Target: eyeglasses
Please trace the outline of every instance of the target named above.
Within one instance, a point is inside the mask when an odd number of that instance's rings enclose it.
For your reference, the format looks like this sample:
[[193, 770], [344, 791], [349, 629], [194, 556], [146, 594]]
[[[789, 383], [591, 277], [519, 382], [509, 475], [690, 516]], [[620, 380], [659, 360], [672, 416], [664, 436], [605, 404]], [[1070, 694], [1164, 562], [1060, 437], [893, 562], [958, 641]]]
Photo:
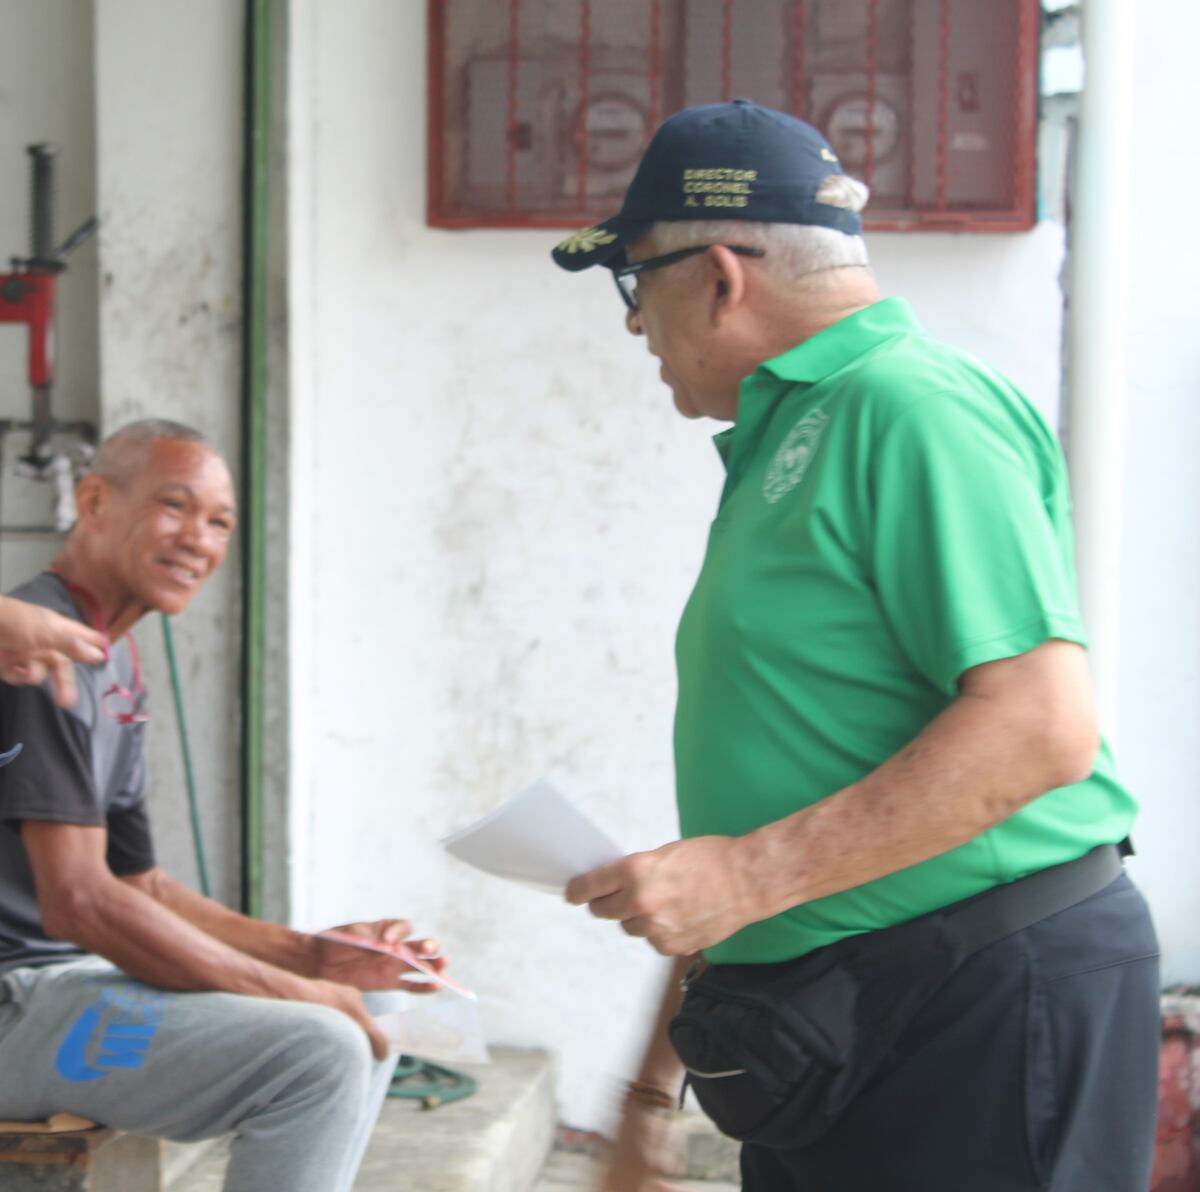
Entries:
[[[145, 709], [146, 693], [136, 640], [131, 635], [126, 637], [132, 668], [132, 689], [114, 681], [100, 696], [100, 709], [111, 719], [121, 726], [144, 724], [149, 720], [149, 714]], [[56, 575], [87, 617], [88, 623], [104, 632], [105, 628], [99, 602], [89, 590], [69, 580], [52, 566], [51, 571]]]
[[116, 683], [112, 684], [101, 696], [100, 705], [104, 713], [119, 724], [124, 726], [147, 723], [150, 715], [144, 710], [145, 692], [139, 673], [135, 678], [135, 685], [133, 690]]
[[[704, 252], [716, 245], [704, 244], [689, 247], [658, 256], [611, 267], [614, 280], [624, 303], [630, 311], [637, 312], [640, 308], [637, 292], [637, 275], [650, 271], [666, 267], [677, 262]], [[760, 259], [766, 255], [766, 250], [762, 248], [737, 245], [722, 245], [738, 255]]]

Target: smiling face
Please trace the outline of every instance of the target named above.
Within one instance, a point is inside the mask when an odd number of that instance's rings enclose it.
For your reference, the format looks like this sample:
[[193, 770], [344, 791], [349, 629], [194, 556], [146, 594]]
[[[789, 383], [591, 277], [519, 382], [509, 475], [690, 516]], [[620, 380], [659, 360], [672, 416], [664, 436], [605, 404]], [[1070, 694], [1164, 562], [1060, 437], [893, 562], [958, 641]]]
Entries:
[[138, 465], [122, 481], [91, 475], [81, 482], [79, 494], [80, 527], [92, 543], [94, 558], [103, 559], [111, 586], [149, 609], [176, 615], [184, 610], [224, 558], [236, 523], [234, 490], [229, 472], [222, 458], [202, 443], [158, 437], [146, 446]]

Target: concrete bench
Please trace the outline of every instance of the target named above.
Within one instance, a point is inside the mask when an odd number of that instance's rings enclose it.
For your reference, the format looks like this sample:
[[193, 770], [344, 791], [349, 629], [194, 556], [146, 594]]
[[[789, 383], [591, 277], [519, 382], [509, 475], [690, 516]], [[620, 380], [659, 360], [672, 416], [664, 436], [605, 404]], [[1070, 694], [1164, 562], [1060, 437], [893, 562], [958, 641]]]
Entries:
[[162, 1144], [157, 1140], [139, 1137], [110, 1129], [70, 1114], [57, 1114], [46, 1122], [0, 1122], [0, 1191], [5, 1192], [162, 1192]]

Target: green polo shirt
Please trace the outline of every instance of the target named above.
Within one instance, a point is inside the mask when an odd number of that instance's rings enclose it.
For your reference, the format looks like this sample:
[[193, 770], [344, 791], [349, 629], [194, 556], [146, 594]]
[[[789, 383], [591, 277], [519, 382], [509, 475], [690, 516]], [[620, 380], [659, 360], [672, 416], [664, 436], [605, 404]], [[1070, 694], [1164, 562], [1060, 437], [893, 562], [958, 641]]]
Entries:
[[[700, 574], [681, 621], [677, 643], [679, 692], [675, 731], [678, 797], [683, 837], [745, 834], [853, 784], [900, 750], [955, 699], [959, 676], [970, 667], [1029, 651], [1050, 638], [1086, 643], [1077, 603], [1067, 472], [1059, 444], [1039, 413], [1011, 384], [979, 362], [928, 337], [902, 300], [883, 300], [758, 368], [741, 386], [737, 424], [715, 438], [728, 475]], [[847, 936], [889, 926], [1126, 837], [1137, 804], [1116, 779], [1108, 749], [1102, 746], [1088, 780], [1049, 792], [965, 846], [880, 879], [752, 924], [706, 953], [717, 963], [771, 962], [798, 956]]]

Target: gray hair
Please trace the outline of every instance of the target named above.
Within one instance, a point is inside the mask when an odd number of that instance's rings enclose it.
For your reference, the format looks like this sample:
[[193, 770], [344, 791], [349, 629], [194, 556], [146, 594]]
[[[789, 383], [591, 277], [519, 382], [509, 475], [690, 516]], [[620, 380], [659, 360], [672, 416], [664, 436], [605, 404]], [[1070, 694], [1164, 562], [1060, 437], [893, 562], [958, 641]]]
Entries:
[[[669, 221], [655, 223], [649, 233], [657, 252], [665, 253], [701, 244], [734, 242], [768, 250], [762, 266], [783, 280], [793, 281], [810, 274], [841, 268], [869, 266], [864, 238], [821, 226], [725, 220]], [[864, 209], [869, 195], [868, 188], [861, 182], [841, 174], [827, 176], [816, 193], [817, 201], [856, 212]]]
[[89, 473], [100, 476], [114, 484], [124, 485], [144, 463], [148, 450], [155, 441], [162, 439], [195, 443], [216, 453], [216, 448], [210, 439], [201, 432], [187, 425], [167, 419], [143, 419], [125, 425], [106, 437], [98, 449], [89, 469]]

